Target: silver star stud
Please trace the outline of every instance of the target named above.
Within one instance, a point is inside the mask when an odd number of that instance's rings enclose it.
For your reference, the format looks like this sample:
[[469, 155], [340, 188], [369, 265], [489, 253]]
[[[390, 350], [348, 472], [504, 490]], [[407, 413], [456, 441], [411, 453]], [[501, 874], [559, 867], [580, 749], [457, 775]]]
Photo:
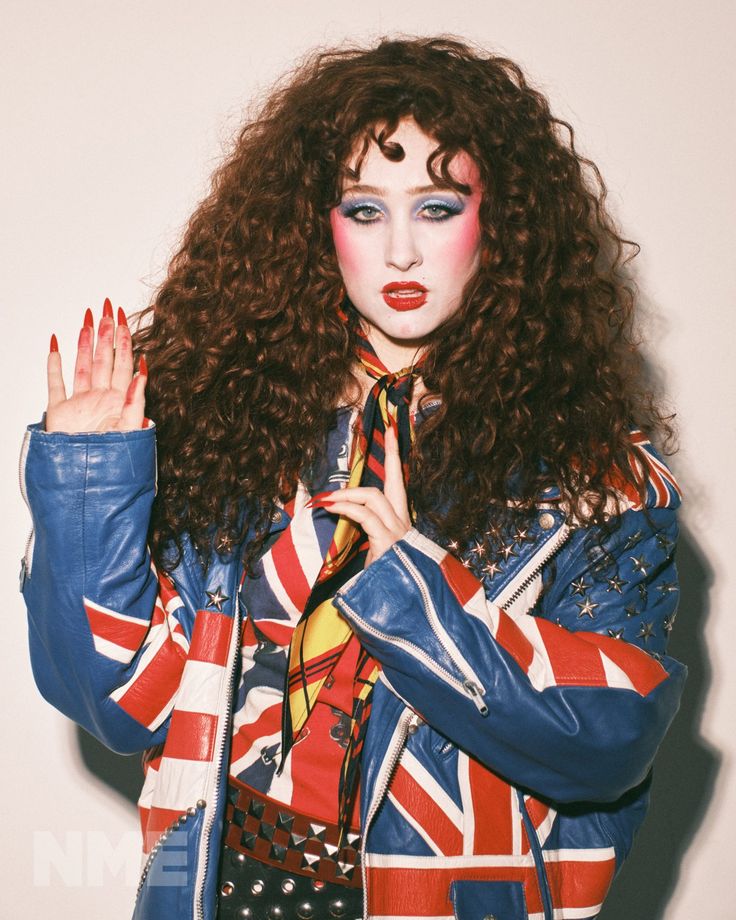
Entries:
[[607, 630], [609, 637], [616, 639], [620, 639], [623, 637], [624, 629], [620, 628], [615, 630], [610, 628]]
[[665, 634], [669, 635], [673, 628], [675, 617], [675, 615], [671, 616], [665, 616], [663, 619], [662, 627], [665, 633]]
[[646, 622], [641, 624], [639, 633], [637, 634], [637, 638], [643, 639], [645, 643], [654, 635], [653, 622]]
[[501, 534], [501, 528], [497, 525], [493, 525], [486, 531], [486, 535], [493, 541], [499, 541]]
[[503, 556], [505, 561], [508, 561], [512, 557], [517, 557], [518, 553], [514, 549], [513, 544], [507, 544], [502, 547], [500, 551]]
[[675, 543], [663, 532], [658, 532], [655, 536], [656, 541], [659, 548], [666, 553]]
[[215, 607], [220, 612], [222, 612], [222, 604], [230, 598], [221, 592], [221, 586], [219, 586], [213, 591], [205, 591], [209, 599], [205, 607]]
[[586, 592], [591, 586], [585, 582], [585, 578], [579, 578], [581, 579], [571, 582], [572, 596], [578, 595], [584, 597]]
[[587, 616], [592, 619], [595, 617], [594, 610], [600, 605], [591, 601], [588, 597], [582, 602], [575, 602], [579, 609], [578, 618], [582, 618], [583, 616]]
[[471, 568], [471, 562], [469, 558], [465, 557], [461, 559], [461, 561], [462, 565], [466, 568]]
[[622, 587], [629, 583], [618, 576], [614, 576], [611, 578], [606, 579], [608, 584], [607, 593], [614, 591], [622, 595]]
[[668, 593], [676, 593], [678, 590], [678, 584], [675, 582], [664, 582], [657, 586], [659, 591], [665, 594]]
[[476, 541], [471, 548], [471, 552], [475, 554], [480, 557], [482, 557], [485, 555], [486, 551], [484, 544], [480, 541]]
[[233, 542], [232, 538], [228, 535], [222, 535], [219, 540], [216, 547], [218, 551], [222, 553], [230, 551]]
[[634, 571], [642, 574], [646, 576], [648, 571], [652, 567], [642, 554], [638, 557], [632, 556], [628, 558], [632, 559]]
[[522, 528], [520, 527], [515, 530], [514, 536], [514, 540], [517, 544], [521, 544], [525, 542], [533, 542], [533, 538], [529, 538], [528, 528]]
[[451, 540], [448, 544], [448, 548], [451, 552], [455, 553], [458, 551], [459, 547], [459, 543], [455, 540]]
[[638, 616], [639, 612], [634, 605], [627, 605], [624, 609], [627, 617], [632, 618], [630, 617]]
[[648, 589], [646, 584], [641, 583], [637, 587], [641, 601], [646, 605], [648, 600]]
[[628, 538], [624, 546], [624, 550], [628, 550], [634, 547], [641, 539], [643, 535], [642, 530], [638, 530]]
[[482, 573], [490, 577], [494, 577], [500, 570], [500, 565], [495, 561], [487, 561], [482, 568]]

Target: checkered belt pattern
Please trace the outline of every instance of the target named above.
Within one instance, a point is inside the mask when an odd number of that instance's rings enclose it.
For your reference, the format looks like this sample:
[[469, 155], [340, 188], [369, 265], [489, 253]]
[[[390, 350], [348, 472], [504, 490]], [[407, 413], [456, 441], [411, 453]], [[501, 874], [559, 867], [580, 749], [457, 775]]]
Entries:
[[360, 865], [360, 835], [349, 830], [344, 836], [343, 846], [339, 846], [339, 832], [338, 825], [293, 812], [283, 805], [259, 793], [233, 777], [229, 777], [224, 843], [233, 849], [265, 863], [295, 874], [318, 879], [352, 888], [360, 888], [362, 884]]

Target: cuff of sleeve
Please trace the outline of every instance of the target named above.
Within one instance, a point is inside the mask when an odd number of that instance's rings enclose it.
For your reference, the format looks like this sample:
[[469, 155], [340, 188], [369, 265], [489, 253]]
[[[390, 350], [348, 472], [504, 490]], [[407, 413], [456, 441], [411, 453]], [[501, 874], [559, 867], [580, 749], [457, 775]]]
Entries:
[[70, 433], [45, 431], [43, 420], [27, 426], [21, 460], [21, 474], [30, 484], [36, 482], [45, 489], [72, 488], [77, 484], [86, 488], [111, 484], [132, 483], [144, 484], [156, 478], [156, 431], [153, 422], [146, 428], [127, 431], [89, 432]]
[[442, 548], [412, 527], [407, 533], [368, 567], [350, 578], [338, 592], [337, 598], [342, 599], [357, 612], [364, 613], [369, 609], [380, 605], [386, 594], [393, 596], [400, 592], [402, 583], [413, 593], [415, 585], [406, 572], [395, 550], [402, 547], [410, 546], [420, 550], [438, 563], [446, 553]]

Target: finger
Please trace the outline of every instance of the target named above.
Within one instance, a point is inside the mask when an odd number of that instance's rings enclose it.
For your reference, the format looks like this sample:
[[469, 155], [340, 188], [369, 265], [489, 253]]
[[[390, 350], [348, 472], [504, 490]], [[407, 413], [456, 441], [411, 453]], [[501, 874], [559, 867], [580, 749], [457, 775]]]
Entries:
[[113, 314], [110, 299], [106, 297], [103, 308], [103, 314], [98, 327], [98, 335], [92, 364], [91, 379], [91, 385], [93, 389], [109, 389], [111, 384], [111, 376], [113, 364], [113, 352], [114, 324]]
[[337, 501], [328, 511], [343, 515], [361, 526], [369, 541], [369, 551], [365, 562], [366, 566], [383, 554], [399, 539], [403, 536], [403, 532], [396, 532], [386, 526], [379, 516], [368, 507], [354, 502], [344, 501]]
[[374, 487], [352, 487], [339, 490], [326, 496], [314, 504], [316, 506], [322, 502], [328, 503], [324, 507], [330, 507], [335, 501], [343, 501], [368, 508], [382, 520], [386, 526], [392, 526], [398, 523], [393, 507], [381, 490]]
[[93, 320], [91, 310], [88, 308], [85, 314], [84, 324], [79, 335], [73, 382], [73, 394], [89, 391], [91, 382], [92, 348], [94, 336]]
[[123, 309], [118, 307], [118, 325], [116, 331], [113, 369], [111, 380], [111, 387], [122, 392], [126, 391], [132, 379], [134, 366], [131, 335]]
[[[391, 537], [391, 531], [378, 514], [366, 505], [348, 501], [336, 501], [324, 506], [330, 513], [342, 515], [359, 524], [369, 538], [382, 537]], [[319, 506], [323, 503], [315, 503]]]
[[55, 334], [52, 334], [51, 338], [50, 349], [47, 360], [48, 407], [52, 407], [66, 399], [66, 392], [63, 379], [61, 359]]
[[142, 427], [145, 414], [145, 388], [147, 380], [147, 370], [144, 357], [141, 356], [139, 371], [132, 379], [128, 386], [120, 416], [119, 430], [134, 430]]
[[384, 494], [391, 505], [397, 517], [409, 525], [410, 519], [405, 485], [396, 429], [391, 425], [386, 429], [385, 438], [385, 473]]

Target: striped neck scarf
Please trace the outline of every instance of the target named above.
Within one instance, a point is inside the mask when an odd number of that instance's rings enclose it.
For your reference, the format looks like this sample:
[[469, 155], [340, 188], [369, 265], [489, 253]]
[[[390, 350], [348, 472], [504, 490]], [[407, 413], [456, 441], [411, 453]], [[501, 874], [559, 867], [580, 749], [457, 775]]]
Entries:
[[[368, 544], [360, 525], [341, 515], [314, 587], [290, 642], [288, 673], [282, 724], [282, 754], [279, 770], [283, 769], [285, 759], [315, 705], [319, 692], [351, 638], [352, 630], [332, 602], [335, 594], [351, 577], [364, 568]], [[414, 436], [410, 413], [412, 388], [421, 362], [392, 373], [384, 366], [362, 329], [353, 307], [349, 314], [340, 309], [339, 314], [358, 337], [357, 357], [366, 373], [375, 381], [367, 397], [350, 456], [348, 487], [371, 486], [382, 488], [385, 480], [384, 438], [388, 425], [392, 426], [397, 434], [405, 483], [408, 475], [408, 458]], [[370, 711], [372, 692], [380, 667], [361, 647], [353, 683], [353, 701], [348, 745], [343, 760], [339, 784], [338, 824], [345, 829], [355, 793], [359, 761]]]

